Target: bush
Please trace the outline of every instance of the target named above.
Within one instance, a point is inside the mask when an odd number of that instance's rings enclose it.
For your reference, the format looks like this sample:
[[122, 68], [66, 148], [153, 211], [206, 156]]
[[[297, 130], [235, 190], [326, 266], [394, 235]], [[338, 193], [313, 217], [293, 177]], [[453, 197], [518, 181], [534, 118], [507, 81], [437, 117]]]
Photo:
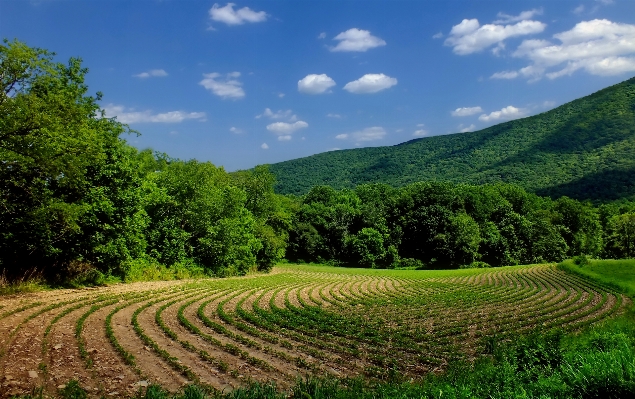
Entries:
[[483, 268], [487, 268], [491, 267], [491, 265], [485, 262], [481, 261], [475, 261], [471, 263], [466, 265], [462, 265], [461, 264], [460, 269], [466, 269]]
[[403, 269], [411, 269], [422, 270], [427, 268], [426, 264], [420, 260], [419, 259], [409, 258], [402, 258], [396, 263], [398, 264], [398, 268]]
[[580, 256], [575, 256], [573, 259], [574, 264], [580, 266], [586, 266], [590, 264], [590, 259], [585, 255], [578, 255]]

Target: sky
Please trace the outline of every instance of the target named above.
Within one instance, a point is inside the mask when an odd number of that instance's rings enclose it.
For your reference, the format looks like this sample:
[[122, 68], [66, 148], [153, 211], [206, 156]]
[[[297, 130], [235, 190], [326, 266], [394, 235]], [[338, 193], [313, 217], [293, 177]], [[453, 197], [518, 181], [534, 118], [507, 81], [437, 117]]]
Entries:
[[342, 149], [394, 145], [417, 138], [479, 130], [495, 124], [540, 113], [635, 76], [635, 0], [494, 1], [398, 1], [240, 1], [232, 3], [208, 1], [0, 0], [0, 36], [56, 52], [56, 61], [67, 62], [70, 57], [80, 57], [89, 71], [86, 80], [91, 93], [103, 92], [102, 106], [108, 117], [115, 117], [141, 134], [124, 138], [139, 149], [151, 148], [176, 158], [209, 161], [230, 171]]

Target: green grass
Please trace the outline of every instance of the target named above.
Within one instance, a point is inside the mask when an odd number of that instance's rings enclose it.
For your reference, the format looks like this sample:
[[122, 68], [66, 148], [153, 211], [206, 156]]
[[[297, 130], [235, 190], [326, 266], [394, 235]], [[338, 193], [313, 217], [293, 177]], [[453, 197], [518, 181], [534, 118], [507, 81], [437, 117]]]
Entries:
[[557, 266], [561, 269], [581, 276], [589, 278], [611, 287], [635, 299], [635, 259], [624, 259], [620, 260], [591, 260], [586, 264], [575, 264], [573, 260], [568, 260], [561, 263]]
[[340, 275], [381, 276], [382, 277], [407, 278], [422, 279], [431, 278], [454, 277], [477, 275], [489, 270], [506, 271], [522, 268], [526, 268], [533, 265], [511, 266], [492, 268], [485, 268], [438, 270], [380, 269], [339, 267], [320, 264], [298, 264], [286, 263], [275, 266], [277, 269], [291, 272], [296, 271], [320, 273], [330, 273]]

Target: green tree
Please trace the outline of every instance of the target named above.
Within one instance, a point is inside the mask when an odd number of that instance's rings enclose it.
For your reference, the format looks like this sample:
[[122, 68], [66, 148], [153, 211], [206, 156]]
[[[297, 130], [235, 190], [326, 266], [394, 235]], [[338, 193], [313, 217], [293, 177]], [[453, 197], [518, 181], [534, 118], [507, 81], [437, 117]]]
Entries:
[[562, 227], [562, 234], [569, 248], [567, 256], [571, 257], [584, 254], [594, 257], [599, 255], [603, 249], [602, 234], [602, 230], [597, 211], [589, 205], [566, 197], [563, 197], [554, 202], [554, 211], [558, 213], [554, 223]]
[[386, 251], [384, 247], [384, 240], [381, 233], [372, 228], [364, 228], [356, 234], [352, 235], [348, 238], [348, 244], [350, 247], [354, 263], [364, 267], [376, 268], [383, 264], [383, 260], [386, 255]]
[[119, 263], [142, 252], [145, 245], [142, 233], [146, 219], [139, 204], [139, 182], [131, 165], [133, 153], [119, 137], [130, 130], [125, 125], [103, 117], [97, 102], [102, 95], [89, 96], [85, 81], [86, 69], [82, 67], [80, 59], [71, 58], [67, 65], [54, 62], [52, 53], [28, 46], [18, 41], [5, 41], [0, 47], [0, 196], [0, 267], [10, 276], [20, 275], [26, 269], [38, 269], [47, 275], [65, 277], [72, 262], [90, 263], [104, 271], [116, 269]]
[[635, 213], [628, 213], [614, 216], [610, 219], [608, 227], [609, 239], [608, 246], [612, 255], [618, 258], [631, 258], [635, 257]]
[[148, 245], [149, 253], [163, 263], [169, 266], [177, 262], [191, 261], [218, 275], [244, 274], [256, 264], [256, 253], [263, 247], [255, 235], [256, 221], [250, 211], [244, 207], [248, 197], [243, 190], [231, 184], [231, 177], [221, 168], [217, 168], [210, 163], [202, 163], [195, 161], [173, 161], [168, 164], [164, 170], [150, 174], [148, 178], [156, 187], [151, 189], [154, 193], [146, 208], [151, 220], [148, 230]]
[[285, 257], [289, 236], [289, 231], [292, 221], [292, 215], [289, 207], [291, 203], [287, 198], [275, 194], [273, 189], [275, 182], [274, 176], [270, 173], [267, 165], [260, 165], [255, 167], [253, 171], [240, 171], [232, 174], [233, 183], [246, 192], [246, 201], [245, 206], [252, 214], [256, 221], [255, 234], [262, 246], [256, 255], [256, 262], [260, 271], [269, 271], [274, 265]]

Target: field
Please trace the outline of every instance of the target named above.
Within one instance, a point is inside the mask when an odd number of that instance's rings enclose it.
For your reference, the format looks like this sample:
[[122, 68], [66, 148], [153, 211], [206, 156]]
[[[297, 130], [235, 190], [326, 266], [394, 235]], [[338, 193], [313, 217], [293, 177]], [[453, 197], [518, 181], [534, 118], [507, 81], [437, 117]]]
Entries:
[[130, 284], [87, 289], [51, 291], [7, 297], [0, 299], [0, 363], [2, 379], [0, 393], [2, 397], [28, 393], [39, 386], [52, 395], [74, 379], [93, 396], [132, 396], [139, 388], [155, 382], [174, 392], [189, 382], [228, 391], [252, 381], [274, 381], [282, 389], [295, 383], [297, 376], [320, 375], [343, 377], [361, 376], [371, 380], [414, 380], [429, 372], [441, 372], [452, 360], [471, 360], [494, 344], [528, 331], [560, 328], [571, 332], [625, 311], [631, 300], [612, 289], [549, 265], [443, 271], [406, 271], [332, 268], [323, 266], [287, 265], [275, 267], [271, 274], [238, 278]]

